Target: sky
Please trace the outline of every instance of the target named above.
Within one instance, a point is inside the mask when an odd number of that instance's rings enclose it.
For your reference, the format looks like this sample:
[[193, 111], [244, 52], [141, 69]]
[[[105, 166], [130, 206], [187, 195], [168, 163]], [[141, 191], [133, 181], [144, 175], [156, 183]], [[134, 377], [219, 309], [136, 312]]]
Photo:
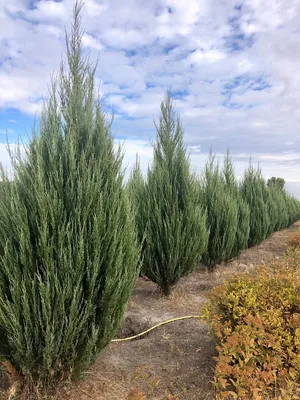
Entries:
[[[124, 164], [129, 172], [138, 151], [143, 171], [152, 161], [152, 148], [150, 142], [155, 136], [154, 120], [159, 116], [160, 104], [169, 86], [184, 128], [185, 143], [190, 152], [192, 168], [201, 173], [211, 145], [220, 162], [229, 147], [236, 166], [236, 174], [240, 178], [251, 157], [253, 163], [259, 162], [265, 177], [280, 176], [286, 180], [288, 190], [300, 198], [300, 0], [85, 0], [82, 18], [84, 52], [90, 52], [91, 63], [97, 61], [96, 80], [107, 114], [114, 113], [113, 133], [125, 148]], [[73, 2], [69, 0], [0, 0], [0, 159], [6, 167], [10, 168], [6, 144], [30, 140], [34, 118], [38, 120], [43, 101], [47, 98], [50, 76], [58, 70], [65, 50], [64, 33], [70, 26]]]

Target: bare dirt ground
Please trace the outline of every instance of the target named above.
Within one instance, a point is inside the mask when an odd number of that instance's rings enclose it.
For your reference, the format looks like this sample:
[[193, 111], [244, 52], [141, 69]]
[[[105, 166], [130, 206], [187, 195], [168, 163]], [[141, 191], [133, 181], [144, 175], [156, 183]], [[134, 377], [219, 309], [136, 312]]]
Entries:
[[[205, 324], [198, 319], [192, 319], [176, 322], [160, 327], [139, 339], [128, 342], [111, 343], [101, 355], [91, 369], [87, 371], [83, 380], [74, 385], [66, 385], [60, 389], [56, 398], [63, 400], [172, 400], [206, 400], [215, 398], [212, 383], [214, 368], [215, 345]], [[123, 325], [118, 334], [118, 338], [134, 335], [164, 320], [187, 315], [199, 315], [206, 301], [209, 290], [230, 276], [252, 270], [257, 266], [282, 256], [286, 250], [290, 234], [300, 226], [299, 222], [289, 228], [275, 233], [259, 245], [244, 251], [239, 258], [218, 266], [213, 272], [209, 272], [201, 264], [196, 271], [180, 281], [169, 298], [164, 298], [153, 283], [140, 278], [130, 299]], [[8, 399], [3, 390], [1, 399]]]

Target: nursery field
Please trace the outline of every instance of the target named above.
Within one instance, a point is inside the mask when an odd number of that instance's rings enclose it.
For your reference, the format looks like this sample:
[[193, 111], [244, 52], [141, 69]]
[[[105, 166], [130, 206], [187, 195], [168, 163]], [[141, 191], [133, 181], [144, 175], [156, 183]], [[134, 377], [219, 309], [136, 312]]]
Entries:
[[[175, 322], [160, 327], [139, 339], [127, 342], [113, 343], [106, 348], [92, 367], [85, 374], [85, 378], [78, 384], [64, 384], [52, 398], [64, 400], [87, 400], [91, 399], [104, 400], [133, 400], [168, 399], [189, 400], [214, 399], [214, 391], [211, 383], [214, 373], [215, 344], [211, 338], [206, 324], [196, 319]], [[196, 271], [179, 282], [170, 297], [167, 298], [161, 295], [156, 286], [152, 282], [139, 278], [129, 302], [124, 322], [117, 337], [125, 337], [134, 335], [162, 321], [186, 315], [198, 315], [206, 300], [210, 289], [221, 283], [230, 276], [252, 270], [258, 265], [272, 261], [284, 254], [291, 233], [299, 228], [300, 224], [298, 221], [289, 228], [276, 232], [260, 244], [244, 251], [239, 258], [225, 264], [219, 264], [213, 272], [208, 273], [205, 267], [200, 265]], [[2, 400], [9, 398], [5, 393], [5, 382], [2, 381]], [[26, 400], [30, 398], [24, 394]]]
[[123, 165], [124, 157], [122, 146], [116, 146], [112, 126], [96, 93], [96, 68], [85, 54], [81, 18], [82, 1], [74, 2], [72, 30], [66, 32], [66, 61], [62, 60], [59, 74], [51, 83], [38, 126], [34, 126], [30, 142], [10, 152], [13, 180], [0, 164], [0, 400], [87, 400], [158, 400], [211, 399], [300, 400], [300, 230], [291, 237], [300, 224], [300, 202], [285, 189], [285, 178], [274, 176], [266, 180], [261, 169], [250, 162], [239, 180], [236, 175], [234, 161], [228, 148], [222, 162], [211, 149], [200, 175], [193, 172], [184, 138], [184, 130], [169, 87], [160, 105], [160, 117], [154, 124], [153, 159], [146, 172], [141, 169], [139, 155], [126, 181]]

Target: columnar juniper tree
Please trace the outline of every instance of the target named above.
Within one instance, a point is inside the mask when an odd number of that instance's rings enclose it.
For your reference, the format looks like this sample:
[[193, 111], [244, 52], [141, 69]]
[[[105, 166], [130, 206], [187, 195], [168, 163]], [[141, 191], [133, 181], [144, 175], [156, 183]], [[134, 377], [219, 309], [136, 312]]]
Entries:
[[209, 231], [209, 237], [207, 250], [203, 256], [203, 263], [210, 267], [214, 267], [218, 263], [227, 260], [231, 257], [237, 234], [238, 214], [238, 205], [235, 196], [226, 187], [223, 176], [218, 164], [215, 161], [215, 157], [211, 152], [209, 158], [205, 167], [202, 179], [201, 196], [203, 201], [207, 208], [207, 224]]
[[[144, 197], [145, 185], [144, 178], [140, 167], [140, 163], [137, 154], [135, 165], [130, 175], [129, 179], [127, 183], [127, 191], [131, 202], [132, 210], [135, 220], [136, 230], [139, 242], [143, 247], [144, 238], [146, 233], [145, 229], [144, 208], [145, 195]], [[143, 273], [142, 269], [140, 272]]]
[[206, 228], [206, 217], [204, 209], [199, 203], [197, 186], [195, 177], [190, 171], [190, 165], [183, 142], [183, 132], [180, 120], [176, 115], [169, 91], [161, 106], [161, 114], [157, 131], [157, 140], [154, 146], [154, 159], [152, 167], [148, 171], [147, 180], [145, 184], [143, 214], [144, 227], [142, 233], [146, 231], [143, 255], [143, 273], [157, 284], [165, 295], [169, 295], [172, 287], [180, 278], [193, 270], [206, 248], [208, 235]]
[[259, 180], [258, 178], [256, 184], [261, 186], [261, 190], [264, 201], [265, 205], [266, 203], [269, 219], [269, 224], [266, 237], [269, 237], [276, 229], [277, 222], [279, 217], [278, 212], [278, 207], [277, 203], [276, 198], [272, 197], [269, 189], [264, 178], [261, 175]]
[[288, 194], [286, 194], [286, 205], [289, 215], [289, 221], [288, 225], [290, 225], [300, 219], [300, 202], [295, 197]]
[[259, 168], [256, 169], [250, 164], [245, 172], [241, 186], [241, 192], [244, 199], [247, 203], [250, 209], [250, 228], [248, 245], [252, 246], [259, 243], [267, 237], [270, 224], [270, 219], [268, 207], [264, 193], [264, 189], [265, 183], [263, 179]]
[[228, 150], [224, 162], [223, 173], [225, 181], [226, 188], [235, 200], [236, 200], [238, 209], [237, 224], [237, 228], [235, 240], [229, 259], [240, 255], [241, 251], [248, 247], [249, 231], [250, 215], [250, 211], [249, 207], [243, 198], [240, 192], [238, 183], [235, 176], [234, 167], [230, 155]]
[[[274, 231], [276, 231], [289, 226], [289, 211], [287, 205], [287, 195], [283, 187], [275, 182], [275, 183], [269, 180], [267, 185], [270, 196], [276, 207], [277, 213], [276, 218], [272, 227]], [[277, 178], [280, 179], [282, 178]]]
[[129, 179], [127, 183], [127, 188], [129, 195], [132, 199], [131, 201], [134, 203], [135, 207], [138, 207], [138, 200], [143, 194], [145, 184], [142, 172], [140, 166], [140, 162], [137, 154], [135, 165], [132, 171], [131, 172]]
[[134, 231], [134, 226], [123, 184], [121, 169], [122, 156], [119, 150], [115, 151], [109, 125], [105, 121], [98, 99], [94, 95], [94, 70], [87, 59], [82, 57], [82, 33], [80, 29], [80, 4], [76, 3], [74, 10], [74, 22], [71, 35], [66, 35], [67, 49], [67, 65], [62, 65], [58, 81], [53, 86], [48, 103], [44, 107], [40, 128], [30, 143], [25, 158], [14, 160], [15, 177], [11, 190], [11, 200], [0, 207], [0, 338], [4, 355], [26, 379], [45, 382], [76, 375], [88, 366], [113, 337], [119, 325], [137, 273], [139, 254]]
[[299, 218], [299, 202], [294, 197], [287, 193], [284, 187], [286, 181], [282, 178], [277, 178], [273, 177], [267, 181], [267, 184], [271, 198], [275, 201], [277, 207], [278, 213], [277, 222], [275, 228], [277, 230], [287, 227], [294, 222]]

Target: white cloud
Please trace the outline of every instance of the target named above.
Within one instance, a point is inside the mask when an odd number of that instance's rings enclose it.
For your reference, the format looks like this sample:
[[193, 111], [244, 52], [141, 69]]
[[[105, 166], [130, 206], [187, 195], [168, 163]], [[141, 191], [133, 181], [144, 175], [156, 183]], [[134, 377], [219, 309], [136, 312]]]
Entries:
[[100, 41], [99, 41], [91, 35], [85, 33], [82, 38], [82, 40], [83, 46], [93, 48], [99, 50], [103, 50], [104, 46], [102, 45]]
[[95, 17], [95, 16], [99, 17], [103, 12], [107, 10], [108, 6], [109, 5], [103, 4], [97, 4], [97, 2], [93, 0], [86, 0], [84, 4], [85, 4], [85, 10], [90, 17]]
[[265, 154], [260, 156], [259, 159], [263, 161], [275, 161], [279, 162], [286, 161], [293, 161], [298, 162], [296, 161], [300, 160], [300, 153], [286, 153], [284, 154]]
[[71, 9], [72, 2], [68, 1], [59, 1], [59, 2], [52, 0], [48, 0], [46, 1], [42, 0], [33, 3], [33, 7], [30, 9], [25, 9], [25, 16], [31, 20], [42, 22], [47, 21], [53, 21], [53, 23], [57, 23], [59, 21], [64, 21], [68, 20], [68, 18], [72, 13], [72, 7]]
[[189, 56], [188, 61], [188, 62], [193, 63], [198, 63], [205, 62], [212, 63], [220, 61], [226, 58], [226, 54], [223, 52], [215, 50], [204, 51], [202, 50], [197, 50]]
[[[300, 57], [298, 49], [300, 38], [299, 22], [300, 14], [300, 0], [244, 0], [239, 8], [236, 0], [221, 2], [217, 0], [148, 0], [86, 0], [81, 19], [85, 30], [83, 38], [84, 50], [91, 52], [91, 60], [95, 61], [100, 53], [96, 82], [101, 82], [100, 92], [104, 94], [105, 105], [115, 112], [115, 129], [118, 135], [147, 141], [154, 132], [152, 120], [159, 112], [159, 104], [166, 89], [170, 85], [176, 96], [176, 105], [184, 123], [186, 144], [196, 149], [199, 145], [204, 153], [213, 142], [216, 151], [221, 152], [230, 146], [234, 154], [257, 155], [272, 175], [270, 168], [279, 175], [281, 170], [286, 174], [285, 178], [295, 180], [297, 159], [290, 159], [300, 149]], [[32, 2], [25, 0], [10, 0], [5, 2], [0, 0], [0, 109], [15, 109], [32, 116], [41, 109], [43, 96], [47, 95], [50, 74], [59, 67], [64, 48], [64, 28], [68, 27], [72, 12], [73, 0], [40, 0]], [[293, 153], [283, 156], [282, 151], [288, 149]], [[130, 152], [134, 151], [134, 143], [130, 143]]]

